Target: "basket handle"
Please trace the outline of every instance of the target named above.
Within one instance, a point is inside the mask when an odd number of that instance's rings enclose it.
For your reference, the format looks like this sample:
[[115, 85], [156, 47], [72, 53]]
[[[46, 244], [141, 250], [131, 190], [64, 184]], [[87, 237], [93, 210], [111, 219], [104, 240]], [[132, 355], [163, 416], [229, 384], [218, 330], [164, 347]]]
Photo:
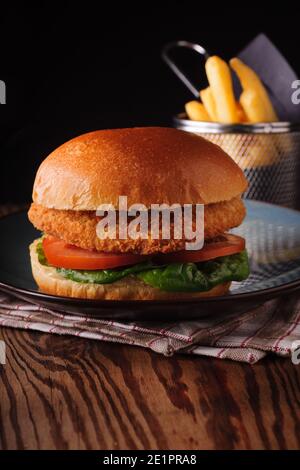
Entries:
[[163, 46], [161, 56], [164, 61], [181, 81], [189, 90], [197, 98], [199, 98], [199, 91], [193, 84], [185, 74], [176, 64], [171, 58], [169, 54], [169, 50], [180, 47], [189, 49], [194, 51], [201, 55], [206, 61], [210, 55], [206, 49], [199, 44], [183, 40], [176, 41], [170, 42]]

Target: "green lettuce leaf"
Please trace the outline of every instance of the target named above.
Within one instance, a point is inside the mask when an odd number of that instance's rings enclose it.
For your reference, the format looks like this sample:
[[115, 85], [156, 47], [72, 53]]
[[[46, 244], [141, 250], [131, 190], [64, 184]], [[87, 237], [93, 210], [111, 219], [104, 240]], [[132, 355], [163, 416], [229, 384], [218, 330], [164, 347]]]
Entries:
[[36, 250], [38, 257], [39, 263], [43, 265], [48, 266], [48, 263], [43, 249], [42, 242], [43, 238], [40, 238], [36, 246]]
[[207, 291], [219, 284], [230, 281], [241, 281], [245, 279], [249, 276], [249, 264], [247, 252], [243, 252], [229, 256], [227, 256], [200, 263], [176, 263], [168, 265], [163, 268], [156, 268], [141, 272], [137, 274], [138, 278], [143, 280], [145, 283], [164, 291], [175, 292], [196, 292]]
[[148, 270], [152, 266], [151, 262], [145, 262], [121, 269], [91, 270], [77, 270], [61, 268], [57, 268], [57, 272], [61, 274], [65, 278], [78, 282], [84, 283], [88, 283], [103, 284], [112, 283], [129, 275], [135, 274], [141, 272], [139, 271]]
[[[136, 276], [147, 284], [164, 291], [175, 292], [196, 292], [207, 291], [219, 284], [230, 281], [241, 281], [245, 279], [249, 276], [249, 264], [247, 251], [235, 254], [200, 263], [177, 263], [161, 266], [156, 266], [150, 261], [123, 268], [100, 270], [79, 270], [60, 268], [56, 268], [57, 272], [67, 279], [82, 283], [109, 284], [131, 275]], [[42, 239], [37, 243], [37, 251], [39, 262], [44, 265], [48, 265], [42, 246]]]

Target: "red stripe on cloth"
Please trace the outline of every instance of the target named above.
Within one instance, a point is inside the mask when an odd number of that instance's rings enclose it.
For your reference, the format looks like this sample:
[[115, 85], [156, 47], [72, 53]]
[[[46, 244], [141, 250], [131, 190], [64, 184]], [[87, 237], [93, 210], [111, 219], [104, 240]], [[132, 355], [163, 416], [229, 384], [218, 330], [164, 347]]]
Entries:
[[128, 338], [128, 332], [123, 332], [119, 334], [119, 337], [125, 337], [126, 341], [127, 342], [132, 345], [135, 345], [136, 343], [134, 339], [132, 339]]
[[[219, 347], [215, 345], [217, 344], [217, 342], [224, 337], [226, 337], [225, 338], [229, 336], [244, 323], [248, 320], [242, 319], [238, 321], [237, 322], [237, 323], [233, 325], [233, 326], [228, 332], [226, 329], [226, 332], [222, 331], [213, 341], [211, 344], [212, 347]], [[237, 347], [239, 346], [235, 346], [233, 347]]]
[[31, 322], [33, 319], [36, 319], [38, 314], [36, 313], [31, 313], [27, 318], [27, 320]]
[[170, 327], [166, 327], [159, 330], [159, 334], [163, 335], [167, 332], [173, 328], [173, 326], [168, 326]]
[[290, 329], [285, 332], [281, 337], [279, 337], [272, 348], [272, 351], [273, 349], [276, 353], [279, 349], [283, 349], [279, 347], [280, 342], [291, 334], [294, 330], [299, 324], [298, 320], [297, 322], [292, 322], [292, 325]]
[[250, 335], [241, 343], [240, 348], [245, 347], [248, 342], [249, 341], [253, 338], [261, 331], [262, 331], [265, 326], [271, 321], [272, 321], [277, 312], [276, 313], [276, 308], [275, 310], [270, 318], [269, 317], [265, 323], [254, 333]]
[[172, 332], [171, 329], [175, 326], [165, 327], [164, 329], [160, 329], [158, 330], [154, 328], [147, 328], [136, 325], [135, 325], [130, 329], [140, 333], [147, 334], [155, 335], [159, 335], [163, 337], [168, 337], [189, 343], [192, 342], [191, 336], [186, 335]]
[[256, 359], [253, 353], [251, 353], [253, 352], [249, 353], [248, 357], [249, 363], [253, 363], [256, 362]]
[[229, 348], [225, 348], [225, 347], [221, 349], [218, 353], [216, 357], [218, 358], [222, 358], [223, 354], [224, 352], [225, 354], [225, 351]]
[[153, 343], [157, 341], [161, 341], [161, 338], [153, 338], [148, 342], [146, 343], [149, 348]]
[[[209, 332], [216, 329], [217, 328], [224, 323], [224, 318], [221, 318], [223, 319], [217, 322], [213, 325], [209, 327], [200, 327], [194, 331], [193, 332], [190, 336], [192, 338], [200, 331], [204, 329], [205, 329]], [[245, 314], [244, 315], [244, 316], [238, 320], [237, 326], [236, 323], [231, 331], [232, 331], [243, 323], [245, 323], [253, 316], [253, 312], [249, 312]], [[223, 332], [218, 336], [220, 337], [224, 335], [224, 332]]]

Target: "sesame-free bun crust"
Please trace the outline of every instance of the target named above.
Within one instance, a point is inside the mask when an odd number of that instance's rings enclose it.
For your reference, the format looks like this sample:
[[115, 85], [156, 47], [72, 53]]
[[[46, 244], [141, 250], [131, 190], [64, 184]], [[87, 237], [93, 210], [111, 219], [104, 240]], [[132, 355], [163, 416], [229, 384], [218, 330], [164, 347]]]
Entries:
[[86, 299], [105, 300], [180, 300], [206, 297], [219, 296], [228, 292], [231, 282], [220, 284], [208, 292], [194, 293], [177, 293], [165, 292], [147, 285], [142, 281], [134, 277], [130, 276], [110, 284], [95, 284], [81, 283], [66, 279], [56, 272], [56, 268], [45, 266], [40, 264], [37, 256], [36, 249], [37, 240], [30, 245], [30, 252], [32, 271], [35, 280], [41, 291], [53, 295]]
[[33, 201], [48, 208], [72, 210], [96, 210], [100, 204], [108, 203], [118, 207], [118, 196], [128, 196], [128, 204], [141, 203], [149, 207], [153, 203], [208, 204], [229, 200], [241, 194], [248, 186], [242, 171], [237, 165], [221, 148], [199, 136], [171, 128], [147, 127], [96, 131], [79, 136], [63, 144], [53, 152], [42, 162], [37, 173], [33, 190]]

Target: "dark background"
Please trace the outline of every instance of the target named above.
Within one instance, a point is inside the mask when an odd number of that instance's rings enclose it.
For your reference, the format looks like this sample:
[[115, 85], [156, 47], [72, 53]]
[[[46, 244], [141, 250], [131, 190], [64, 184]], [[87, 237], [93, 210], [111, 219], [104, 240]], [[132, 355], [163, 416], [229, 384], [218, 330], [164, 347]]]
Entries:
[[[0, 202], [21, 202], [30, 200], [32, 184], [37, 167], [43, 158], [56, 147], [68, 139], [81, 133], [96, 129], [148, 125], [171, 125], [171, 116], [182, 110], [184, 103], [193, 97], [160, 59], [160, 52], [163, 44], [170, 40], [183, 39], [199, 42], [211, 52], [228, 59], [237, 53], [259, 32], [265, 32], [287, 58], [298, 74], [300, 70], [299, 37], [299, 19], [289, 6], [279, 14], [270, 14], [270, 8], [265, 13], [262, 6], [251, 17], [251, 12], [244, 8], [233, 15], [229, 6], [226, 14], [220, 11], [217, 3], [211, 3], [210, 13], [204, 14], [201, 2], [181, 2], [181, 6], [175, 3], [163, 2], [158, 8], [144, 1], [131, 8], [127, 4], [116, 2], [104, 9], [102, 2], [81, 2], [80, 6], [74, 2], [46, 3], [34, 3], [22, 5], [1, 4], [0, 29], [0, 78], [6, 82], [7, 92], [7, 104], [0, 106]], [[186, 56], [177, 58], [191, 71], [191, 76], [199, 87], [206, 84], [200, 59]]]

